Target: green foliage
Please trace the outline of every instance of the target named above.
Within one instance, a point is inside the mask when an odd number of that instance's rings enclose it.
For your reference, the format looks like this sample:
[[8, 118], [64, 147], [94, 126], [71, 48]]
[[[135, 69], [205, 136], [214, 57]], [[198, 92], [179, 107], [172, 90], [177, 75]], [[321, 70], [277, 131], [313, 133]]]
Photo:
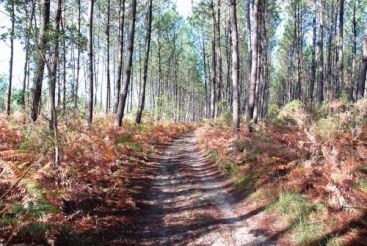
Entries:
[[317, 124], [316, 122], [317, 127], [316, 129], [318, 134], [322, 137], [327, 137], [342, 129], [340, 118], [338, 115], [333, 115], [325, 118], [323, 118], [317, 121]]
[[39, 200], [36, 202], [31, 202], [33, 201], [28, 202], [27, 207], [27, 212], [29, 216], [34, 217], [40, 217], [45, 214], [52, 213], [56, 213], [58, 210], [46, 200]]
[[299, 100], [294, 100], [290, 102], [283, 107], [282, 110], [287, 112], [290, 113], [296, 112], [298, 110], [302, 109], [304, 106], [303, 102]]
[[340, 239], [335, 235], [331, 237], [330, 237], [327, 241], [325, 245], [326, 246], [343, 246], [344, 244], [342, 240]]
[[20, 233], [24, 236], [29, 235], [27, 236], [31, 236], [34, 239], [38, 239], [42, 237], [49, 231], [56, 227], [55, 225], [43, 222], [30, 222], [21, 228]]
[[360, 178], [358, 182], [354, 184], [353, 183], [353, 188], [356, 189], [360, 190], [364, 192], [367, 192], [367, 179], [365, 178]]
[[114, 144], [115, 145], [121, 144], [125, 144], [129, 142], [130, 140], [131, 142], [132, 136], [130, 133], [124, 133], [120, 135], [115, 139]]
[[6, 77], [4, 75], [0, 75], [0, 111], [4, 111], [6, 106], [5, 103], [6, 94], [7, 94], [6, 92], [7, 88]]
[[323, 229], [323, 225], [319, 223], [315, 222], [311, 222], [306, 219], [307, 220], [301, 220], [295, 225], [294, 230], [294, 239], [297, 245], [307, 245], [307, 243], [311, 242], [316, 239], [319, 238]]
[[239, 168], [237, 164], [232, 161], [228, 159], [221, 164], [220, 163], [220, 167], [222, 171], [222, 172], [231, 177], [235, 175], [239, 172]]
[[230, 112], [225, 112], [221, 114], [216, 118], [214, 123], [218, 126], [221, 127], [226, 127], [231, 126], [232, 122], [232, 113]]
[[61, 143], [56, 143], [52, 132], [50, 132], [47, 126], [39, 124], [34, 124], [36, 125], [25, 126], [22, 130], [22, 132], [23, 140], [17, 144], [19, 145], [17, 146], [19, 150], [29, 151], [33, 151], [39, 153], [46, 153], [57, 144], [58, 145]]
[[45, 192], [42, 188], [38, 186], [39, 185], [32, 180], [30, 179], [23, 179], [21, 182], [21, 184], [25, 186], [27, 190], [33, 197], [37, 199], [41, 199], [44, 198]]
[[268, 209], [273, 209], [280, 213], [281, 215], [286, 216], [290, 223], [294, 222], [295, 221], [304, 219], [309, 213], [312, 209], [312, 207], [301, 194], [294, 192], [285, 192], [280, 194], [278, 198], [271, 203], [268, 207]]
[[322, 204], [313, 205], [309, 203], [305, 197], [299, 193], [295, 192], [283, 192], [270, 204], [265, 208], [268, 210], [273, 210], [285, 217], [290, 225], [293, 229], [294, 233], [294, 239], [297, 244], [304, 245], [311, 241], [316, 239], [322, 235], [323, 229], [323, 225], [317, 221], [317, 213], [326, 209], [324, 205]]
[[219, 160], [219, 153], [217, 151], [213, 150], [211, 150], [207, 149], [206, 152], [208, 155], [211, 161], [216, 162]]
[[125, 144], [127, 145], [125, 146], [127, 146], [134, 150], [138, 152], [143, 152], [142, 143], [140, 142], [129, 142]]
[[280, 111], [279, 106], [275, 103], [270, 103], [268, 106], [269, 116], [272, 117], [278, 115]]

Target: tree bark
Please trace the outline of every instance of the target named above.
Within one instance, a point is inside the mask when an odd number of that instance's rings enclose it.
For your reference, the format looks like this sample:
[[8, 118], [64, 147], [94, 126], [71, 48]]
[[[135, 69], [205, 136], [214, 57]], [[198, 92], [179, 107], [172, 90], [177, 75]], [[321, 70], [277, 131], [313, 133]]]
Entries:
[[11, 98], [12, 90], [13, 72], [13, 68], [14, 50], [15, 24], [15, 2], [13, 1], [11, 1], [11, 24], [10, 43], [10, 52], [9, 71], [9, 82], [8, 86], [7, 103], [6, 109], [7, 115], [10, 115], [11, 111]]
[[55, 101], [56, 95], [56, 83], [59, 53], [59, 34], [61, 21], [62, 7], [61, 9], [62, 4], [62, 0], [58, 0], [57, 4], [57, 8], [55, 22], [55, 26], [56, 36], [54, 41], [54, 45], [52, 53], [50, 70], [49, 73], [50, 74], [49, 81], [49, 129], [52, 130], [56, 129], [56, 104], [55, 106], [56, 100]]
[[119, 34], [119, 48], [120, 46], [119, 55], [119, 59], [117, 76], [116, 87], [116, 96], [114, 108], [114, 112], [116, 115], [119, 102], [120, 95], [121, 89], [121, 81], [123, 73], [123, 69], [124, 49], [124, 32], [125, 12], [125, 0], [120, 0], [120, 21], [119, 25], [120, 29]]
[[339, 13], [339, 19], [338, 38], [338, 46], [337, 53], [338, 51], [337, 70], [338, 74], [337, 81], [336, 95], [338, 98], [341, 94], [342, 89], [344, 85], [344, 76], [343, 49], [343, 45], [344, 25], [344, 0], [340, 0]]
[[313, 0], [314, 5], [313, 16], [313, 22], [312, 27], [313, 27], [312, 46], [312, 59], [311, 72], [311, 76], [309, 88], [309, 100], [312, 104], [313, 100], [314, 86], [316, 79], [316, 45], [317, 31], [316, 22], [317, 4], [316, 0]]
[[49, 28], [50, 16], [50, 0], [41, 0], [42, 11], [43, 15], [42, 24], [39, 32], [39, 36], [37, 46], [37, 52], [35, 64], [35, 68], [33, 85], [32, 90], [32, 100], [30, 114], [30, 119], [33, 123], [37, 120], [39, 111], [40, 103], [42, 92], [42, 85], [44, 73], [45, 63], [45, 56], [47, 49], [47, 33]]
[[89, 60], [88, 81], [88, 88], [87, 109], [87, 116], [88, 128], [91, 128], [93, 119], [93, 109], [94, 83], [93, 85], [94, 81], [93, 82], [94, 77], [93, 56], [93, 20], [94, 4], [94, 0], [90, 0], [89, 2], [89, 6], [88, 37], [88, 56]]
[[324, 68], [323, 70], [324, 63], [323, 44], [323, 37], [324, 19], [324, 15], [323, 0], [319, 0], [320, 16], [319, 25], [319, 29], [320, 35], [319, 33], [318, 49], [318, 53], [319, 57], [318, 61], [319, 71], [319, 96], [318, 101], [320, 105], [324, 100]]
[[362, 41], [362, 59], [360, 75], [359, 88], [359, 95], [360, 97], [364, 97], [365, 93], [366, 72], [367, 70], [367, 37], [364, 37]]
[[115, 126], [121, 126], [125, 108], [127, 95], [128, 95], [128, 91], [130, 80], [132, 69], [132, 64], [134, 48], [135, 29], [137, 0], [132, 0], [131, 3], [131, 15], [129, 31], [130, 32], [130, 36], [128, 52], [128, 63], [126, 69], [121, 92], [119, 98], [119, 102], [117, 112], [115, 118]]
[[149, 0], [148, 15], [148, 27], [146, 37], [146, 44], [145, 51], [144, 66], [143, 83], [139, 102], [138, 111], [136, 117], [136, 123], [140, 124], [142, 119], [142, 115], [144, 108], [145, 105], [146, 87], [148, 72], [148, 68], [150, 49], [151, 38], [152, 20], [152, 0]]
[[217, 72], [216, 63], [217, 65], [216, 54], [216, 21], [214, 5], [214, 1], [212, 0], [211, 1], [210, 6], [211, 10], [212, 26], [212, 70], [212, 76], [211, 81], [212, 79], [211, 92], [211, 102], [210, 104], [211, 118], [214, 119], [216, 115], [216, 90]]
[[106, 46], [107, 52], [106, 50], [107, 55], [106, 68], [107, 79], [106, 98], [106, 108], [105, 110], [106, 114], [108, 113], [110, 109], [111, 95], [111, 91], [110, 72], [110, 16], [111, 0], [108, 0], [107, 7], [107, 14], [106, 33]]
[[237, 17], [236, 4], [236, 0], [230, 0], [230, 7], [231, 29], [231, 37], [232, 43], [231, 41], [232, 49], [232, 82], [233, 90], [232, 94], [233, 98], [232, 108], [233, 112], [233, 116], [232, 135], [235, 137], [238, 133], [240, 125], [239, 110], [239, 90], [238, 86], [239, 74], [239, 57], [238, 38]]
[[75, 86], [74, 99], [74, 109], [77, 109], [78, 105], [78, 92], [80, 76], [80, 66], [81, 46], [80, 42], [81, 40], [81, 0], [77, 0], [78, 12], [78, 39], [77, 64], [77, 69]]
[[356, 3], [357, 1], [355, 0], [353, 4], [353, 18], [352, 22], [353, 28], [353, 36], [352, 55], [352, 72], [350, 84], [349, 93], [349, 98], [350, 100], [354, 100], [354, 96], [356, 81], [355, 83], [356, 65], [356, 61], [357, 43], [357, 31], [356, 12]]
[[25, 97], [27, 85], [27, 79], [29, 79], [29, 70], [28, 68], [29, 64], [30, 50], [31, 32], [32, 24], [34, 16], [35, 10], [35, 3], [33, 0], [31, 3], [31, 12], [29, 17], [29, 21], [27, 27], [26, 35], [25, 50], [26, 51], [25, 56], [25, 60], [23, 74], [23, 82], [21, 100], [21, 106], [22, 104], [24, 111], [26, 108], [26, 99]]
[[258, 12], [259, 0], [254, 0], [252, 19], [251, 23], [252, 23], [251, 33], [252, 47], [252, 59], [251, 64], [250, 83], [248, 104], [247, 117], [247, 121], [250, 122], [253, 118], [254, 114], [255, 102], [256, 86], [257, 80], [258, 52]]

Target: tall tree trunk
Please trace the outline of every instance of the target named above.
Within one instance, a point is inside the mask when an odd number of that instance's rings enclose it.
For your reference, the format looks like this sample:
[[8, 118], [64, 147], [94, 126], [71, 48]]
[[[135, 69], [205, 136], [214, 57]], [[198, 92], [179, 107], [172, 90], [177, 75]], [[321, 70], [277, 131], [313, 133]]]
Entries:
[[356, 61], [357, 43], [357, 32], [356, 13], [356, 4], [357, 0], [353, 1], [353, 18], [352, 22], [353, 28], [353, 36], [352, 55], [352, 72], [350, 84], [349, 93], [349, 99], [354, 100], [354, 96], [356, 81], [355, 82], [356, 66]]
[[319, 25], [319, 29], [320, 35], [319, 33], [318, 49], [318, 53], [319, 57], [318, 61], [319, 71], [319, 97], [319, 104], [321, 104], [324, 100], [324, 68], [323, 70], [324, 65], [324, 61], [323, 44], [323, 37], [324, 19], [324, 15], [323, 0], [319, 0], [320, 16]]
[[111, 93], [110, 73], [110, 16], [111, 0], [108, 0], [107, 10], [107, 14], [106, 33], [106, 46], [107, 52], [106, 50], [107, 55], [106, 68], [107, 79], [106, 98], [106, 108], [105, 110], [106, 114], [108, 113], [110, 109]]
[[123, 69], [124, 49], [124, 36], [125, 8], [125, 0], [120, 0], [120, 19], [119, 28], [120, 26], [119, 35], [119, 48], [120, 46], [119, 55], [119, 59], [117, 77], [116, 86], [116, 90], [115, 92], [116, 96], [114, 108], [114, 112], [116, 115], [119, 103], [121, 88], [121, 81], [123, 74]]
[[29, 68], [28, 70], [29, 63], [30, 47], [31, 33], [32, 23], [34, 15], [35, 9], [35, 3], [33, 0], [31, 3], [31, 12], [29, 16], [28, 13], [28, 9], [26, 6], [26, 18], [28, 21], [26, 33], [25, 52], [26, 50], [25, 56], [25, 60], [23, 72], [23, 82], [22, 87], [21, 102], [21, 106], [22, 104], [24, 111], [26, 108], [26, 98], [25, 100], [26, 88], [27, 80], [29, 76]]
[[[328, 30], [328, 46], [327, 65], [327, 76], [328, 80], [327, 91], [327, 98], [330, 100], [332, 96], [333, 92], [333, 74], [332, 70], [333, 56], [332, 58], [333, 53], [332, 49], [333, 33], [333, 22], [330, 22], [330, 24]], [[330, 15], [332, 18], [333, 20], [334, 12], [334, 1], [332, 1], [332, 7]]]
[[233, 111], [233, 119], [232, 132], [233, 136], [237, 136], [239, 129], [240, 124], [239, 111], [239, 90], [238, 86], [239, 74], [239, 55], [238, 40], [237, 17], [236, 4], [236, 0], [230, 0], [230, 13], [231, 23], [232, 57], [232, 79], [233, 93], [232, 91], [233, 99], [232, 107]]
[[148, 27], [146, 37], [146, 42], [144, 64], [144, 68], [143, 81], [141, 93], [139, 102], [138, 111], [136, 117], [136, 123], [140, 124], [142, 119], [142, 115], [144, 108], [145, 105], [146, 87], [148, 72], [148, 68], [150, 49], [151, 36], [152, 22], [152, 0], [149, 0], [148, 15]]
[[312, 27], [313, 27], [312, 46], [312, 59], [311, 72], [311, 76], [309, 88], [309, 100], [312, 104], [313, 100], [314, 86], [316, 79], [316, 49], [317, 29], [316, 23], [317, 9], [317, 4], [316, 0], [313, 0], [313, 8], [314, 6], [313, 15], [313, 22]]
[[94, 79], [93, 54], [93, 20], [94, 4], [94, 0], [90, 0], [89, 2], [89, 6], [88, 37], [88, 56], [89, 60], [88, 83], [88, 88], [87, 109], [87, 114], [88, 128], [91, 128], [93, 119], [93, 108], [94, 84], [93, 77]]
[[337, 64], [338, 80], [336, 94], [337, 97], [339, 97], [343, 88], [344, 84], [344, 76], [343, 49], [343, 45], [344, 25], [344, 0], [340, 0], [339, 13], [339, 19], [338, 38], [338, 50], [337, 48], [338, 56]]
[[127, 95], [128, 95], [128, 91], [132, 69], [132, 64], [134, 48], [135, 28], [136, 16], [137, 0], [132, 0], [131, 3], [131, 15], [129, 31], [130, 32], [130, 36], [128, 52], [128, 65], [127, 63], [124, 79], [122, 86], [122, 89], [119, 98], [119, 102], [117, 112], [115, 118], [115, 126], [121, 126], [125, 108]]
[[367, 70], [367, 37], [364, 37], [362, 41], [362, 59], [360, 75], [359, 88], [359, 95], [360, 97], [364, 97], [365, 93], [366, 72]]
[[56, 105], [55, 106], [56, 98], [56, 79], [58, 67], [59, 49], [59, 37], [58, 35], [60, 30], [62, 15], [62, 0], [57, 0], [57, 7], [55, 21], [55, 26], [56, 36], [54, 40], [54, 45], [51, 58], [51, 65], [49, 69], [50, 76], [49, 79], [49, 129], [52, 131], [54, 139], [54, 164], [57, 166], [59, 157], [59, 150], [57, 142], [58, 138], [57, 122]]
[[[217, 97], [216, 101], [219, 102], [223, 99], [222, 96], [222, 90], [223, 84], [222, 77], [222, 64], [221, 43], [221, 31], [220, 27], [221, 11], [221, 0], [217, 0], [217, 9], [216, 30], [216, 55], [217, 59], [216, 70], [216, 75], [217, 75], [216, 79], [217, 91], [216, 95]], [[220, 109], [218, 108], [220, 104], [217, 104], [216, 111], [215, 115], [218, 116]]]
[[251, 66], [250, 83], [248, 104], [247, 117], [247, 121], [250, 122], [253, 118], [254, 114], [255, 102], [256, 86], [257, 80], [258, 52], [258, 12], [259, 0], [254, 0], [252, 19], [251, 23], [252, 23], [251, 33], [252, 47], [252, 57]]
[[74, 98], [74, 108], [77, 109], [78, 105], [78, 93], [80, 77], [80, 65], [81, 47], [81, 0], [77, 0], [78, 12], [78, 38], [77, 57], [77, 67], [75, 87]]
[[212, 76], [211, 95], [211, 101], [210, 105], [211, 117], [212, 118], [214, 119], [216, 115], [216, 88], [217, 74], [217, 70], [216, 63], [217, 65], [216, 54], [216, 21], [214, 5], [214, 1], [212, 0], [211, 1], [210, 6], [211, 10], [212, 26]]
[[50, 0], [41, 0], [42, 11], [43, 15], [42, 24], [39, 33], [39, 37], [38, 39], [35, 66], [34, 78], [32, 90], [32, 100], [30, 114], [30, 120], [34, 122], [37, 120], [39, 111], [40, 103], [42, 92], [42, 85], [44, 73], [45, 63], [45, 56], [47, 49], [47, 33], [49, 28], [50, 16]]
[[207, 69], [208, 71], [207, 66], [206, 57], [207, 57], [205, 45], [205, 39], [204, 32], [202, 32], [202, 46], [203, 56], [204, 74], [204, 80], [205, 98], [205, 117], [208, 117], [209, 115], [209, 108], [208, 103], [209, 105], [208, 92], [208, 79], [210, 82], [210, 79], [207, 74], [208, 74]]
[[[66, 97], [67, 92], [66, 85], [66, 76], [67, 72], [66, 69], [67, 55], [66, 43], [66, 39], [67, 38], [63, 37], [63, 94], [62, 109], [64, 113], [66, 109], [67, 98]], [[62, 33], [65, 33], [65, 28], [66, 24], [65, 22], [66, 20], [65, 15], [64, 18], [62, 20]]]
[[59, 47], [59, 38], [58, 34], [60, 30], [61, 21], [62, 7], [62, 0], [58, 0], [57, 4], [57, 8], [55, 22], [55, 30], [57, 34], [55, 37], [54, 41], [54, 45], [51, 58], [51, 64], [49, 74], [50, 74], [49, 81], [49, 129], [52, 130], [56, 129], [56, 94], [57, 71], [58, 69]]
[[7, 103], [6, 109], [7, 115], [10, 115], [11, 111], [11, 98], [12, 90], [13, 70], [13, 66], [14, 50], [15, 24], [15, 2], [13, 1], [11, 1], [11, 24], [10, 43], [10, 52], [9, 71], [9, 82], [8, 86]]

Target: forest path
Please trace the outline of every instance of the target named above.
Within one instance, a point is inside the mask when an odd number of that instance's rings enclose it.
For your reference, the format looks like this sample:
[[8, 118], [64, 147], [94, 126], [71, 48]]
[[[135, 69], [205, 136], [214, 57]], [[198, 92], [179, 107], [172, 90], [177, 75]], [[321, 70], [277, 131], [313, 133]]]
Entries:
[[138, 202], [140, 211], [135, 226], [132, 245], [218, 245], [222, 246], [229, 245], [237, 246], [242, 245], [273, 245], [259, 230], [256, 230], [250, 220], [258, 211], [248, 211], [241, 205], [242, 199], [233, 193], [233, 188], [220, 174], [214, 164], [198, 150], [195, 144], [195, 133], [190, 133], [175, 141], [164, 149], [162, 154], [157, 160], [157, 169], [149, 187]]

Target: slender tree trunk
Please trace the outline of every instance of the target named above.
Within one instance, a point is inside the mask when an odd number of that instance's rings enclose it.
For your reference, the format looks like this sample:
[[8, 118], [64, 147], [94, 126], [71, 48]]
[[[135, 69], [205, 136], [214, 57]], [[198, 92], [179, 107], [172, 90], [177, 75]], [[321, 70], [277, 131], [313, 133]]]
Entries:
[[230, 0], [230, 12], [231, 24], [232, 56], [232, 72], [233, 100], [232, 108], [233, 110], [233, 119], [232, 132], [233, 136], [237, 136], [239, 129], [240, 125], [239, 110], [239, 90], [238, 86], [239, 74], [239, 57], [238, 40], [237, 17], [236, 4], [236, 0]]
[[247, 117], [247, 121], [249, 122], [253, 119], [254, 113], [255, 104], [256, 84], [257, 80], [258, 52], [258, 12], [259, 0], [254, 0], [252, 19], [251, 23], [252, 23], [251, 35], [252, 45], [252, 58], [251, 65], [250, 84], [249, 97], [248, 104]]
[[49, 25], [50, 17], [50, 0], [41, 0], [41, 2], [43, 17], [42, 24], [39, 33], [39, 37], [37, 45], [37, 52], [35, 66], [34, 79], [32, 91], [32, 100], [30, 114], [30, 120], [34, 122], [37, 120], [39, 112], [40, 103], [42, 92], [42, 85], [44, 73], [45, 63], [45, 56], [47, 49], [47, 34]]
[[215, 119], [216, 113], [216, 86], [217, 76], [217, 72], [216, 63], [217, 65], [216, 56], [216, 21], [214, 5], [214, 1], [212, 0], [211, 0], [210, 9], [211, 7], [212, 27], [212, 77], [211, 96], [211, 106], [210, 104], [211, 110], [211, 118]]
[[111, 0], [108, 0], [107, 10], [107, 14], [106, 33], [106, 46], [107, 52], [106, 50], [107, 56], [106, 66], [107, 82], [107, 86], [106, 91], [107, 89], [106, 96], [106, 108], [105, 110], [106, 114], [108, 113], [110, 109], [111, 91], [110, 72], [110, 14]]
[[121, 126], [125, 108], [128, 91], [132, 69], [132, 64], [134, 48], [135, 29], [137, 0], [132, 0], [131, 3], [131, 15], [129, 31], [130, 32], [130, 36], [128, 52], [128, 62], [125, 73], [124, 80], [122, 85], [122, 89], [119, 98], [119, 102], [117, 112], [115, 118], [115, 126]]
[[317, 28], [316, 24], [317, 8], [317, 4], [316, 0], [313, 0], [313, 8], [314, 6], [313, 15], [313, 22], [312, 27], [313, 27], [312, 46], [312, 57], [311, 74], [311, 78], [309, 88], [309, 100], [312, 104], [313, 100], [314, 86], [316, 79], [316, 48]]
[[339, 13], [339, 21], [338, 40], [338, 56], [337, 65], [338, 79], [336, 95], [338, 98], [340, 95], [344, 85], [344, 76], [343, 49], [343, 45], [344, 25], [344, 0], [340, 0]]
[[55, 20], [55, 30], [57, 34], [54, 41], [54, 46], [51, 59], [51, 65], [49, 71], [50, 75], [49, 80], [49, 129], [53, 132], [55, 145], [54, 146], [54, 164], [57, 165], [59, 157], [59, 151], [57, 142], [58, 138], [57, 122], [56, 105], [55, 106], [56, 100], [56, 82], [58, 66], [59, 50], [59, 38], [58, 34], [60, 30], [62, 15], [62, 0], [57, 0], [57, 8]]
[[359, 95], [360, 97], [364, 97], [365, 93], [366, 72], [367, 70], [367, 37], [364, 37], [362, 41], [362, 59], [360, 75], [359, 88]]
[[89, 2], [89, 6], [88, 37], [88, 56], [89, 60], [88, 83], [88, 88], [87, 109], [87, 114], [88, 128], [91, 128], [93, 119], [93, 109], [94, 83], [93, 78], [94, 78], [93, 57], [93, 24], [94, 0], [90, 0]]
[[11, 98], [12, 90], [13, 70], [13, 66], [14, 50], [15, 22], [15, 2], [13, 1], [11, 1], [11, 24], [10, 43], [10, 52], [9, 71], [9, 82], [8, 86], [7, 103], [6, 109], [7, 115], [10, 115], [11, 111]]
[[[328, 30], [328, 47], [327, 66], [327, 76], [328, 80], [327, 93], [327, 98], [330, 99], [331, 99], [331, 95], [333, 94], [333, 74], [332, 70], [333, 56], [332, 58], [333, 53], [332, 49], [333, 33], [333, 24], [331, 21]], [[334, 1], [332, 1], [332, 7], [330, 16], [334, 16]]]
[[[56, 119], [56, 92], [57, 72], [58, 68], [59, 48], [59, 38], [57, 34], [56, 36], [54, 41], [54, 45], [51, 58], [51, 64], [49, 74], [50, 72], [49, 83], [49, 127], [50, 131], [55, 129]], [[62, 8], [62, 0], [58, 0], [57, 4], [57, 8], [55, 22], [55, 30], [58, 35], [59, 30], [60, 31], [61, 20]]]
[[152, 22], [152, 0], [149, 0], [148, 15], [148, 27], [146, 37], [146, 42], [144, 64], [144, 68], [143, 81], [141, 93], [139, 102], [138, 111], [136, 117], [136, 123], [140, 124], [142, 119], [142, 115], [144, 108], [145, 105], [146, 87], [148, 72], [148, 68], [150, 49], [151, 36]]
[[323, 70], [324, 65], [324, 61], [323, 44], [324, 43], [323, 38], [324, 19], [324, 15], [323, 0], [319, 0], [320, 16], [319, 25], [319, 29], [320, 35], [319, 33], [318, 49], [318, 53], [319, 57], [318, 61], [319, 71], [319, 97], [319, 104], [321, 104], [324, 100], [324, 68]]
[[119, 35], [120, 33], [119, 40], [119, 48], [120, 46], [119, 55], [119, 59], [117, 76], [116, 87], [116, 92], [115, 90], [116, 96], [114, 108], [114, 112], [116, 115], [119, 103], [121, 88], [121, 81], [123, 74], [123, 69], [124, 49], [124, 33], [125, 5], [125, 0], [120, 0], [120, 22], [119, 26], [120, 28]]
[[[66, 39], [67, 38], [63, 37], [63, 94], [62, 109], [64, 113], [66, 109], [66, 106], [67, 101], [66, 94], [67, 91], [66, 87], [66, 76], [67, 72], [66, 69], [67, 55], [66, 43]], [[62, 20], [62, 33], [65, 33], [65, 28], [66, 24], [65, 22], [66, 20], [65, 15], [64, 18]], [[61, 18], [60, 19], [61, 21]]]
[[[217, 0], [217, 9], [216, 30], [216, 58], [217, 56], [216, 73], [217, 77], [216, 78], [217, 91], [216, 96], [217, 96], [216, 101], [219, 102], [223, 99], [222, 96], [223, 83], [222, 80], [223, 75], [222, 74], [222, 64], [221, 43], [221, 31], [220, 27], [221, 11], [221, 0]], [[219, 104], [217, 104], [215, 116], [216, 114], [216, 118], [220, 112], [221, 113], [219, 108]]]
[[356, 0], [354, 0], [353, 7], [353, 18], [352, 22], [353, 28], [353, 36], [352, 55], [352, 72], [350, 84], [349, 93], [349, 99], [354, 100], [354, 96], [356, 81], [355, 82], [356, 66], [356, 61], [357, 43], [357, 32], [356, 13]]
[[26, 51], [25, 56], [25, 60], [23, 74], [23, 79], [21, 99], [21, 106], [22, 104], [24, 111], [26, 108], [26, 101], [25, 97], [27, 84], [27, 80], [29, 76], [29, 68], [28, 70], [29, 62], [30, 47], [31, 33], [32, 23], [34, 15], [35, 9], [35, 4], [33, 0], [31, 3], [31, 12], [29, 16], [28, 15], [27, 6], [26, 9], [26, 13], [27, 17], [25, 18], [29, 17], [29, 21], [27, 27], [26, 35], [25, 50]]
[[203, 31], [202, 34], [202, 46], [203, 54], [204, 76], [204, 80], [205, 98], [205, 116], [207, 117], [209, 116], [208, 111], [209, 113], [209, 109], [208, 102], [209, 104], [208, 93], [208, 80], [210, 80], [210, 79], [207, 75], [207, 66], [206, 57], [207, 57], [205, 45], [205, 39]]
[[77, 0], [78, 12], [78, 34], [77, 61], [77, 66], [76, 79], [74, 97], [74, 108], [77, 109], [78, 105], [78, 93], [80, 77], [80, 65], [81, 47], [81, 0]]

